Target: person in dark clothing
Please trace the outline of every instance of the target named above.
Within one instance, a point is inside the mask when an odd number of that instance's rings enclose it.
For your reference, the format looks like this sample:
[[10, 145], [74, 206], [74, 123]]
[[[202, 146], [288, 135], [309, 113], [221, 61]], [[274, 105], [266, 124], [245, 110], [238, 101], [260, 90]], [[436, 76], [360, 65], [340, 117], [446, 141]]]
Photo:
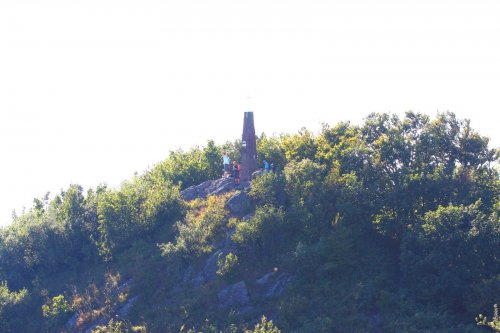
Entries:
[[233, 161], [233, 175], [236, 186], [240, 184], [240, 164], [235, 161]]

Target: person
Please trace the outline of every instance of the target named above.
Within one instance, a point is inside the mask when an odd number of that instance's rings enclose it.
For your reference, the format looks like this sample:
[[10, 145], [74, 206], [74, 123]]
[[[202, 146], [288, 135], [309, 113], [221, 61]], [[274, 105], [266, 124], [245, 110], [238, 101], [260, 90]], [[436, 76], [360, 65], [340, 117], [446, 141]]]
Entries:
[[271, 172], [275, 173], [276, 169], [274, 163], [271, 163]]
[[239, 164], [235, 161], [233, 161], [233, 175], [236, 186], [240, 184], [240, 177], [239, 172], [240, 174], [240, 164]]
[[230, 159], [226, 152], [224, 150], [223, 155], [223, 169], [224, 171], [223, 176], [224, 178], [228, 178], [229, 176]]
[[262, 162], [264, 162], [264, 166], [265, 172], [269, 172], [270, 171], [270, 167], [269, 163], [265, 160]]

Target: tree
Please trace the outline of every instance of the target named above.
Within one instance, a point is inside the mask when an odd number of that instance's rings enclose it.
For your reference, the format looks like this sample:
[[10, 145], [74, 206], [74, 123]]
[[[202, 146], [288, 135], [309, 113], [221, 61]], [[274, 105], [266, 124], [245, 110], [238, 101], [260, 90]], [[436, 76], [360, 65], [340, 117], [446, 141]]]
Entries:
[[256, 324], [253, 330], [246, 330], [245, 333], [280, 333], [281, 331], [273, 324], [272, 320], [268, 321], [266, 317], [262, 315], [261, 322], [257, 324]]
[[491, 321], [487, 321], [489, 319], [481, 314], [476, 319], [477, 324], [481, 326], [486, 326], [491, 328], [496, 332], [500, 332], [500, 318], [497, 304], [495, 304], [494, 307], [493, 317]]
[[285, 155], [287, 161], [300, 161], [304, 159], [308, 159], [313, 160], [316, 154], [317, 147], [316, 146], [314, 135], [304, 127], [297, 134], [291, 135], [281, 135], [281, 145]]
[[466, 206], [440, 206], [437, 210], [426, 213], [421, 222], [414, 226], [414, 230], [406, 236], [402, 244], [401, 269], [407, 285], [420, 301], [441, 305], [457, 313], [467, 312], [473, 314], [476, 310], [493, 301], [492, 297], [500, 292], [500, 284], [490, 290], [490, 294], [478, 304], [472, 295], [476, 293], [488, 281], [497, 277], [500, 273], [500, 262], [495, 249], [500, 249], [500, 227], [496, 215], [488, 216], [484, 215], [479, 208], [481, 202]]
[[24, 313], [18, 308], [22, 303], [26, 301], [28, 294], [26, 288], [16, 292], [10, 291], [6, 282], [2, 281], [0, 284], [0, 330], [3, 332], [15, 332], [16, 327], [14, 322], [18, 321], [18, 316]]
[[133, 240], [151, 236], [163, 226], [172, 226], [182, 215], [183, 209], [178, 188], [160, 177], [153, 177], [146, 178], [136, 178], [131, 182], [124, 182], [120, 190], [105, 192], [99, 198], [98, 207], [100, 242], [101, 252], [108, 257], [114, 253], [132, 245]]
[[42, 306], [42, 310], [43, 316], [47, 321], [47, 327], [49, 331], [53, 331], [59, 329], [69, 317], [73, 311], [73, 309], [69, 303], [65, 299], [64, 295], [58, 295], [49, 300]]

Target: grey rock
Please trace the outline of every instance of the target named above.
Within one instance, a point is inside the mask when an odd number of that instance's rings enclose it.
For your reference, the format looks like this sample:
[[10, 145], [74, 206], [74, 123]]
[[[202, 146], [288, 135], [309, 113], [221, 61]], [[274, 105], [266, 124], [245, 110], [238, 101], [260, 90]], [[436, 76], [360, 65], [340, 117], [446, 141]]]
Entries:
[[226, 230], [226, 236], [224, 242], [224, 249], [229, 251], [229, 250], [233, 249], [234, 245], [234, 242], [232, 241], [232, 237], [236, 230], [236, 227], [232, 227]]
[[79, 317], [79, 313], [77, 312], [66, 322], [65, 327], [66, 329], [70, 329], [74, 328]]
[[234, 183], [234, 179], [230, 178], [221, 178], [219, 179], [206, 181], [200, 184], [189, 187], [181, 192], [181, 198], [187, 201], [197, 198], [205, 198], [209, 195], [216, 195], [224, 193], [234, 189], [236, 186]]
[[217, 250], [206, 260], [203, 271], [205, 279], [209, 282], [213, 281], [217, 278], [218, 262], [219, 255], [223, 255], [225, 251], [221, 250]]
[[85, 332], [86, 333], [92, 333], [93, 330], [97, 328], [98, 325], [99, 327], [99, 324], [95, 323], [97, 324], [94, 324], [88, 328]]
[[265, 296], [270, 297], [276, 297], [281, 295], [285, 290], [288, 286], [292, 280], [292, 276], [286, 273], [282, 273], [278, 275], [274, 281], [270, 283], [265, 293]]
[[131, 298], [118, 310], [117, 314], [121, 317], [125, 317], [128, 316], [133, 305], [137, 300], [140, 297], [136, 296]]
[[229, 286], [219, 291], [218, 296], [219, 305], [221, 308], [234, 307], [244, 307], [248, 305], [250, 301], [249, 295], [248, 294], [248, 290], [244, 281], [241, 281], [237, 283]]
[[237, 193], [227, 201], [226, 205], [229, 210], [233, 215], [238, 216], [242, 216], [250, 210], [252, 206], [252, 200], [250, 196], [245, 192], [247, 191], [242, 191], [238, 193]]
[[255, 281], [259, 285], [267, 285], [269, 283], [270, 277], [274, 275], [276, 273], [272, 272], [268, 272], [270, 273], [267, 273], [263, 276]]
[[188, 266], [184, 272], [182, 280], [183, 283], [185, 284], [189, 283], [189, 282], [195, 274], [195, 270], [193, 266], [191, 265], [189, 266]]
[[281, 295], [286, 289], [290, 283], [293, 279], [291, 275], [287, 273], [268, 272], [260, 278], [256, 280], [256, 283], [259, 287], [260, 292], [258, 293], [266, 297], [276, 297]]

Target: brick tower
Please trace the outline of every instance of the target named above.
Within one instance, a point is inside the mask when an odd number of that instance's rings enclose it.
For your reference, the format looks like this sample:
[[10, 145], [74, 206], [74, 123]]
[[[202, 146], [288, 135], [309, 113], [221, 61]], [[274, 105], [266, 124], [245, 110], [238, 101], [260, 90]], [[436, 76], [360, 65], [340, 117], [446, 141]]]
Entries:
[[242, 181], [246, 181], [250, 180], [252, 173], [257, 170], [257, 161], [256, 140], [254, 124], [254, 119], [253, 112], [244, 112], [244, 118], [242, 139], [241, 162], [241, 166], [240, 177]]

